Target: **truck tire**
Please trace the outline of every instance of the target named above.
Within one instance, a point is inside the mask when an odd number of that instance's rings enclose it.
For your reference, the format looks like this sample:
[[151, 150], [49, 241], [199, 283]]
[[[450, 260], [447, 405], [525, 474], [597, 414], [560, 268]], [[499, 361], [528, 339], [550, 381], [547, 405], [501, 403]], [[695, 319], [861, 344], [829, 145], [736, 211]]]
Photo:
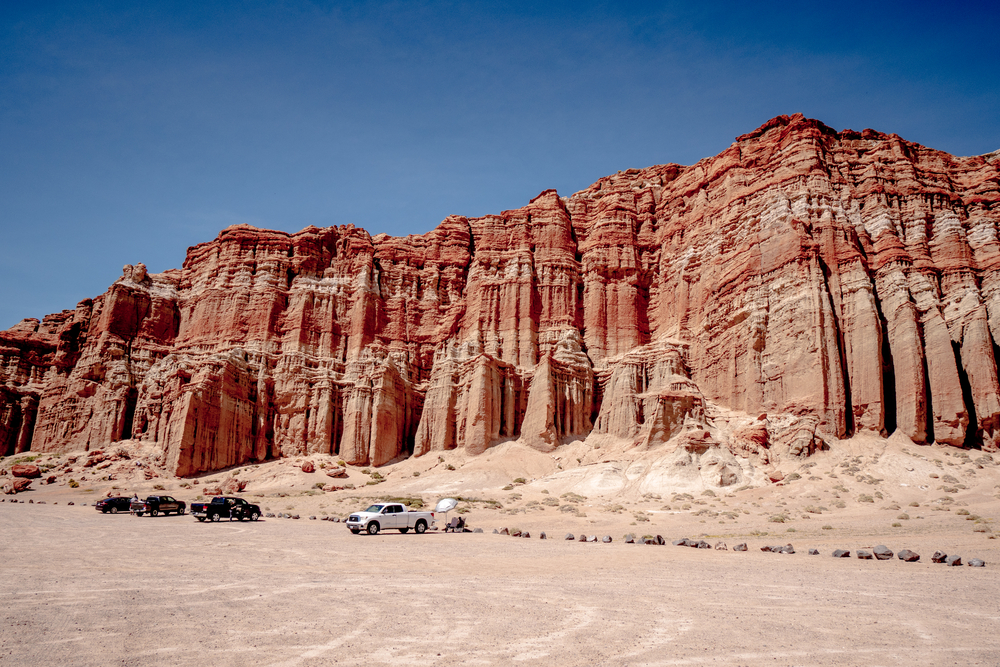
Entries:
[[205, 517], [197, 517], [197, 518], [199, 522], [203, 522], [205, 521]]
[[150, 510], [150, 516], [154, 517], [158, 516], [158, 512], [159, 513], [157, 509], [154, 509]]
[[260, 516], [258, 512], [255, 511], [251, 513], [250, 518], [251, 521], [256, 521], [259, 519], [259, 515]]
[[402, 534], [406, 534], [409, 530], [408, 526], [403, 528], [400, 528], [399, 531]]
[[425, 521], [421, 519], [416, 523], [415, 528], [415, 532], [418, 534], [424, 534], [427, 529], [427, 525]]
[[211, 520], [214, 522], [220, 522], [221, 520], [221, 515], [217, 513], [211, 516]]
[[118, 512], [118, 508], [116, 507], [112, 507], [110, 511], [113, 514], [117, 514]]
[[380, 527], [379, 523], [375, 521], [372, 522], [367, 525], [367, 531], [369, 535], [376, 535], [379, 533]]
[[139, 511], [135, 512], [135, 514], [137, 517], [141, 517], [143, 516], [143, 512], [138, 512]]
[[360, 529], [350, 529], [351, 533], [355, 535], [359, 534], [360, 533]]
[[180, 516], [185, 514], [185, 508], [179, 508], [177, 511], [177, 515]]

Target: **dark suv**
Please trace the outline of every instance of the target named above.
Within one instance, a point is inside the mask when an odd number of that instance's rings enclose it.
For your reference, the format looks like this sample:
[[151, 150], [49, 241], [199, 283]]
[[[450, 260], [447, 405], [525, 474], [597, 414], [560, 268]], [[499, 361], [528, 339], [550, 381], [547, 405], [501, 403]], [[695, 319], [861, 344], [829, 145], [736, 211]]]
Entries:
[[98, 501], [95, 505], [95, 509], [103, 513], [109, 513], [116, 514], [120, 512], [130, 512], [130, 507], [131, 499], [127, 497], [111, 497]]

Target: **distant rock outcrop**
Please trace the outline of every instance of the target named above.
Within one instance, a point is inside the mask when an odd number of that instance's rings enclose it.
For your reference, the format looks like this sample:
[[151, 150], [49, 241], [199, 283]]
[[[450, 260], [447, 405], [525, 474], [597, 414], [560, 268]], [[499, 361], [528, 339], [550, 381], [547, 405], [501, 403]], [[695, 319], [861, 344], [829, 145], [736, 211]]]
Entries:
[[[591, 434], [627, 440], [643, 450], [674, 442], [678, 467], [694, 461], [721, 486], [742, 479], [733, 456], [770, 466], [776, 457], [808, 455], [827, 436], [900, 431], [916, 443], [976, 444], [995, 451], [1000, 435], [1000, 389], [995, 351], [1000, 335], [1000, 162], [982, 157], [956, 157], [871, 130], [838, 132], [799, 115], [778, 117], [694, 166], [664, 165], [618, 172], [565, 199], [547, 190], [522, 208], [473, 219], [453, 215], [428, 234], [395, 238], [348, 226], [285, 233], [238, 225], [189, 250], [182, 269], [149, 275], [143, 265], [128, 266], [105, 294], [42, 320], [27, 320], [0, 334], [0, 454], [91, 449], [128, 438], [159, 443], [169, 469], [182, 476], [268, 458], [333, 453], [349, 464], [380, 466], [400, 457], [456, 448], [479, 454], [500, 441], [517, 438], [543, 452]], [[712, 405], [732, 411], [724, 437], [708, 427]]]

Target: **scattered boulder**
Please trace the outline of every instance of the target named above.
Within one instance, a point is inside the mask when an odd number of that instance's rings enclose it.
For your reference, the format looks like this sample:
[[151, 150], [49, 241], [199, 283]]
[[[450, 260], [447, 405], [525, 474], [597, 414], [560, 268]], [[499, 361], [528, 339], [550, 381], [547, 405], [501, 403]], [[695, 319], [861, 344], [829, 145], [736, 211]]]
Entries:
[[920, 560], [920, 555], [908, 549], [903, 549], [896, 555], [899, 559], [905, 562], [915, 562]]
[[581, 534], [578, 539], [579, 542], [586, 542], [587, 540], [587, 536], [583, 534]]
[[760, 550], [763, 552], [770, 552], [772, 551], [772, 547], [770, 546], [765, 546], [760, 548]]
[[748, 547], [746, 543], [742, 543], [735, 545], [733, 548], [734, 551], [746, 552], [748, 549]]
[[599, 540], [598, 539], [596, 535], [592, 535], [588, 537], [587, 541], [591, 543], [595, 543]]
[[948, 557], [945, 553], [939, 551], [935, 551], [931, 557], [932, 563], [944, 563]]
[[847, 550], [838, 549], [833, 551], [832, 556], [836, 558], [849, 558], [851, 551]]
[[482, 528], [475, 528], [473, 531], [473, 533], [482, 533], [484, 532]]
[[624, 542], [627, 544], [634, 544], [635, 542], [635, 536], [632, 534], [627, 534], [624, 538]]
[[715, 547], [715, 550], [728, 550], [728, 549], [727, 545], [723, 542], [719, 541], [721, 542], [716, 543]]
[[968, 561], [967, 565], [971, 567], [985, 567], [985, 562], [980, 559], [973, 558]]
[[68, 502], [67, 504], [71, 506], [74, 505], [74, 502], [72, 501]]
[[793, 546], [789, 543], [784, 546], [779, 548], [778, 553], [791, 554], [795, 553]]
[[958, 566], [962, 565], [962, 561], [960, 556], [956, 555], [951, 555], [947, 557], [945, 562], [949, 566]]
[[808, 554], [811, 555], [820, 555], [820, 553], [817, 549], [813, 548], [812, 548], [808, 550]]
[[53, 475], [51, 475], [46, 478], [45, 483], [48, 484], [52, 484], [56, 482], [57, 480], [57, 476]]
[[872, 554], [868, 552], [863, 550], [859, 550], [856, 555], [858, 559], [870, 560], [873, 559]]
[[502, 529], [501, 527], [500, 534], [503, 535], [510, 535], [510, 532], [508, 528], [504, 527]]
[[602, 539], [603, 543], [611, 543], [613, 538], [609, 535], [605, 535]]
[[332, 478], [348, 478], [348, 474], [345, 468], [339, 467], [327, 471], [326, 475]]
[[301, 469], [303, 473], [311, 473], [315, 472], [316, 468], [314, 463], [310, 460], [305, 460], [301, 465]]
[[221, 489], [221, 495], [234, 495], [243, 491], [247, 487], [248, 481], [240, 480], [234, 477], [231, 477], [223, 482]]
[[570, 541], [571, 541], [575, 540], [575, 536], [571, 533], [567, 533], [564, 539]]
[[316, 520], [317, 518], [316, 516], [312, 515], [308, 518], [311, 520]]
[[499, 532], [495, 527], [492, 532], [494, 534], [499, 534]]
[[522, 531], [518, 529], [511, 529], [508, 534], [513, 537], [519, 537], [522, 535]]
[[675, 540], [671, 543], [675, 546], [690, 546], [689, 542], [690, 542], [687, 538], [683, 538], [681, 539]]
[[540, 533], [539, 538], [540, 539], [544, 540], [547, 539], [547, 536], [545, 532], [544, 531]]
[[11, 467], [11, 474], [15, 477], [30, 479], [33, 479], [41, 477], [41, 472], [39, 466], [32, 464], [16, 464]]
[[656, 539], [650, 536], [647, 536], [642, 538], [642, 543], [646, 545], [657, 545]]
[[703, 540], [701, 540], [696, 545], [698, 549], [712, 549], [711, 545], [707, 542]]
[[291, 516], [291, 518], [296, 520], [300, 519], [300, 516], [297, 514], [295, 514]]
[[8, 495], [13, 495], [28, 490], [32, 483], [30, 479], [24, 478], [14, 478], [4, 483], [3, 488], [3, 492]]
[[877, 545], [873, 550], [874, 555], [876, 559], [881, 560], [890, 560], [895, 553], [883, 545]]
[[338, 517], [335, 517], [331, 519], [331, 520], [336, 523], [338, 523], [342, 520]]
[[779, 470], [777, 470], [768, 474], [768, 478], [772, 483], [776, 483], [782, 481], [785, 477], [784, 473]]
[[521, 535], [521, 537], [526, 538], [530, 538], [530, 534], [528, 531], [524, 531]]
[[656, 543], [661, 546], [666, 544], [666, 540], [660, 535], [656, 535]]

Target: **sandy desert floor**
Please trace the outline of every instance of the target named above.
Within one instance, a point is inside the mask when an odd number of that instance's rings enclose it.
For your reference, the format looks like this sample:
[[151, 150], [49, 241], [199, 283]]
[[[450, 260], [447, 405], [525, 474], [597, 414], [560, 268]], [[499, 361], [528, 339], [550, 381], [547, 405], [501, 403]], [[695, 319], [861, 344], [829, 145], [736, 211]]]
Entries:
[[[60, 483], [36, 488], [0, 505], [0, 665], [249, 665], [406, 664], [685, 665], [1000, 665], [1000, 540], [992, 539], [1000, 514], [998, 466], [937, 448], [883, 447], [876, 456], [859, 457], [849, 444], [812, 459], [797, 479], [786, 484], [707, 495], [648, 494], [586, 495], [563, 489], [565, 479], [544, 469], [507, 489], [511, 474], [531, 475], [531, 460], [498, 480], [495, 466], [451, 458], [455, 471], [435, 473], [437, 462], [409, 461], [383, 469], [390, 481], [365, 487], [369, 474], [350, 470], [356, 488], [324, 493], [313, 488], [321, 473], [304, 474], [288, 460], [226, 473], [252, 480], [244, 495], [274, 513], [296, 513], [301, 519], [269, 518], [256, 523], [199, 523], [190, 516], [142, 517], [101, 515], [91, 503], [109, 492], [155, 493], [153, 486], [191, 502], [199, 489], [189, 480], [88, 480], [76, 489]], [[351, 535], [342, 524], [308, 517], [342, 517], [380, 495], [420, 498], [428, 505], [457, 490], [467, 494], [458, 509], [483, 534]], [[698, 538], [729, 545], [727, 551], [624, 544], [625, 533]], [[853, 552], [880, 544], [921, 553], [920, 562], [856, 560]], [[986, 568], [952, 567], [929, 562], [935, 550], [986, 560]], [[612, 544], [564, 541], [566, 532], [613, 537]], [[795, 555], [763, 553], [760, 546], [793, 543]], [[527, 529], [530, 539], [492, 534], [499, 527]], [[831, 558], [834, 548], [851, 549], [851, 559]], [[741, 541], [750, 545], [746, 553], [730, 549]], [[226, 475], [204, 476], [203, 485]]]

